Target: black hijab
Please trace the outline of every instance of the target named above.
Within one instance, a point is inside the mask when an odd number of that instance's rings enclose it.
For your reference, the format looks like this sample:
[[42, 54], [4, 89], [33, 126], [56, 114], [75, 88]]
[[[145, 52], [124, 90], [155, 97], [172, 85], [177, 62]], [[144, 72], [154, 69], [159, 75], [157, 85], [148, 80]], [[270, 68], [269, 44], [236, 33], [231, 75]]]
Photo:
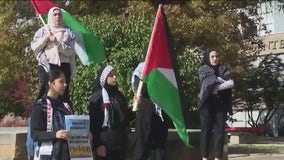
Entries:
[[202, 65], [206, 65], [210, 67], [215, 71], [215, 74], [218, 78], [219, 74], [219, 70], [220, 64], [219, 62], [217, 65], [212, 65], [210, 62], [210, 53], [214, 51], [215, 50], [206, 50], [203, 54]]

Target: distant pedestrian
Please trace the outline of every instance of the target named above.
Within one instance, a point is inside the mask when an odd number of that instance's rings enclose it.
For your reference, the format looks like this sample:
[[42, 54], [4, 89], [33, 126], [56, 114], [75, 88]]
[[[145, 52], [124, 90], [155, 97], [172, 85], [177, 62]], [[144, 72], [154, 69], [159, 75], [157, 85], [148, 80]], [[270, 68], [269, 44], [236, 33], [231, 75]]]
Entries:
[[215, 51], [206, 51], [203, 56], [203, 60], [202, 65], [198, 70], [201, 83], [200, 97], [199, 106], [201, 126], [201, 155], [203, 158], [203, 160], [209, 160], [210, 141], [211, 142], [214, 135], [214, 152], [215, 160], [221, 160], [223, 157], [223, 148], [225, 140], [225, 124], [227, 117], [227, 113], [232, 114], [232, 92], [231, 90], [234, 86], [234, 82], [230, 73], [228, 69], [224, 65], [220, 63], [219, 54]]

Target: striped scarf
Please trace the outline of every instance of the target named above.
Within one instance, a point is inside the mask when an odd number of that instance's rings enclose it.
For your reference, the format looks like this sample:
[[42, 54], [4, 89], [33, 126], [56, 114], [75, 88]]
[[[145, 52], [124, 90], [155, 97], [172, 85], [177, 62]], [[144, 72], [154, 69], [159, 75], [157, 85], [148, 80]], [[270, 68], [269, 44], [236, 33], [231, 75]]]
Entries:
[[102, 94], [104, 109], [104, 119], [102, 127], [106, 127], [104, 126], [110, 127], [110, 122], [109, 118], [110, 112], [110, 99], [109, 95], [104, 87], [106, 83], [107, 79], [108, 76], [111, 71], [115, 69], [111, 66], [109, 65], [104, 68], [100, 77], [100, 85], [102, 88]]

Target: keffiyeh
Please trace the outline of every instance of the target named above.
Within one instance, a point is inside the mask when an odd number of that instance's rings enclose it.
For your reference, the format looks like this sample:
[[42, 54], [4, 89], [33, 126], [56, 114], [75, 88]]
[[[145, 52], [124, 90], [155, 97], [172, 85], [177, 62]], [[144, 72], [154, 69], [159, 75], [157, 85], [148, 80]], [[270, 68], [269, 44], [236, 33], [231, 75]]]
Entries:
[[110, 127], [109, 118], [109, 112], [108, 107], [110, 103], [110, 99], [108, 94], [105, 88], [104, 87], [106, 83], [107, 79], [108, 76], [111, 71], [115, 69], [111, 66], [109, 65], [105, 67], [102, 72], [100, 76], [100, 85], [102, 88], [102, 95], [104, 107], [104, 119], [102, 127], [108, 126], [109, 127]]

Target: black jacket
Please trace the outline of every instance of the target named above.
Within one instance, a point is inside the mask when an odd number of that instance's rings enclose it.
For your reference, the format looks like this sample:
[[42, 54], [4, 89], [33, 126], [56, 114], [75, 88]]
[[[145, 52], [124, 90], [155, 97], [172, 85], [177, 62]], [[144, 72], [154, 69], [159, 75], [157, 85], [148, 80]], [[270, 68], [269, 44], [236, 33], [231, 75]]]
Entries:
[[[223, 110], [231, 114], [232, 114], [232, 89], [227, 89], [219, 91], [218, 90], [218, 95], [212, 94], [213, 87], [217, 85], [218, 85], [217, 78], [216, 74], [213, 68], [207, 65], [203, 65], [198, 69], [199, 75], [199, 77], [201, 81], [201, 87], [200, 94], [199, 107], [200, 109], [206, 107], [204, 108], [208, 107]], [[225, 80], [229, 80], [233, 78], [232, 77], [229, 71], [224, 65], [220, 65], [217, 70], [219, 76]]]
[[39, 142], [39, 146], [42, 142], [52, 141], [53, 145], [52, 157], [47, 158], [45, 159], [60, 160], [66, 160], [70, 159], [69, 152], [68, 144], [67, 141], [61, 139], [57, 139], [56, 136], [56, 132], [61, 129], [65, 129], [63, 125], [59, 125], [58, 118], [56, 117], [61, 116], [63, 116], [62, 119], [64, 120], [64, 115], [69, 115], [71, 114], [65, 107], [62, 101], [51, 99], [53, 98], [47, 97], [51, 102], [53, 110], [53, 121], [52, 125], [53, 127], [53, 131], [51, 132], [47, 132], [47, 111], [46, 98], [41, 99], [43, 100], [42, 104], [36, 103], [33, 107], [31, 115], [31, 134], [33, 141], [38, 142]]
[[111, 103], [110, 106], [115, 107], [117, 112], [115, 113], [114, 111], [114, 122], [110, 128], [108, 127], [102, 127], [104, 118], [104, 110], [102, 94], [102, 90], [100, 89], [99, 89], [91, 96], [89, 105], [90, 125], [90, 130], [93, 136], [92, 146], [93, 150], [94, 150], [101, 145], [105, 145], [108, 149], [114, 149], [125, 148], [127, 144], [128, 138], [128, 128], [130, 119], [129, 118], [129, 112], [125, 98], [117, 89], [114, 93], [109, 94]]

